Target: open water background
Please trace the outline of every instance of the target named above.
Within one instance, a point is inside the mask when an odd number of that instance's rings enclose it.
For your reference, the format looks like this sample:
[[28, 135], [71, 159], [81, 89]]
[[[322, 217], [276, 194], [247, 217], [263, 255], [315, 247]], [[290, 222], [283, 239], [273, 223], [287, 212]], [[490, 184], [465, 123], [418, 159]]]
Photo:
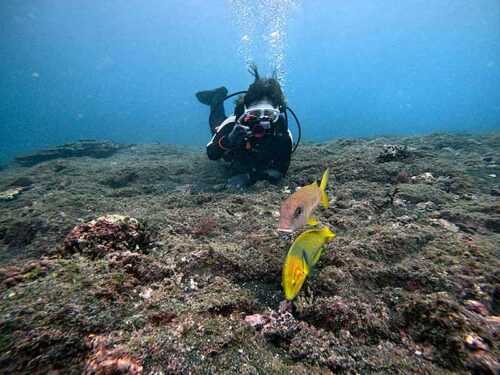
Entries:
[[290, 105], [301, 118], [304, 139], [322, 141], [334, 138], [398, 134], [500, 130], [500, 2], [496, 0], [324, 0], [298, 1], [256, 0], [252, 3], [239, 0], [111, 0], [11, 0], [0, 2], [0, 161], [6, 162], [16, 154], [79, 139], [94, 138], [134, 143], [149, 142], [167, 142], [200, 146], [208, 142], [207, 109], [194, 98], [195, 91], [226, 85], [231, 92], [245, 89], [252, 80], [244, 65], [253, 59], [265, 75], [277, 67]]

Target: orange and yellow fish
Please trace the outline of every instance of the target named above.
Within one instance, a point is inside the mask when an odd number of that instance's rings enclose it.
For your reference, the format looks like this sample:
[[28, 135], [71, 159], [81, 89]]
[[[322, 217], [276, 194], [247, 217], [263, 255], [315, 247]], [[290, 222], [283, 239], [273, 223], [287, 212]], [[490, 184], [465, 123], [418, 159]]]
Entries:
[[329, 243], [336, 235], [327, 227], [324, 228], [307, 230], [297, 237], [290, 249], [285, 260], [282, 272], [282, 286], [284, 290], [286, 300], [290, 301], [296, 297], [300, 291], [305, 280], [320, 257], [324, 245]]
[[317, 225], [318, 223], [310, 214], [321, 201], [325, 208], [329, 208], [328, 198], [325, 191], [329, 177], [329, 169], [327, 168], [323, 174], [321, 182], [319, 187], [316, 181], [303, 187], [294, 193], [282, 203], [280, 211], [280, 217], [278, 225], [278, 231], [288, 233], [290, 233], [307, 224], [312, 225]]

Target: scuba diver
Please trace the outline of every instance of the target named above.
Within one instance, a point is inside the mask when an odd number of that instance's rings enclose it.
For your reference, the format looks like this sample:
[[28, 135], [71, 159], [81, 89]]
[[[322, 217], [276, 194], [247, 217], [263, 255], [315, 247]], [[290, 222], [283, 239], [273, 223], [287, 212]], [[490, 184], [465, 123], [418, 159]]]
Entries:
[[252, 65], [249, 70], [255, 79], [248, 89], [246, 93], [238, 98], [233, 115], [226, 117], [223, 103], [227, 96], [228, 90], [224, 87], [208, 91], [201, 91], [196, 94], [197, 99], [202, 103], [210, 106], [209, 126], [213, 137], [207, 145], [207, 155], [210, 160], [222, 159], [231, 162], [230, 170], [233, 176], [227, 180], [226, 189], [239, 189], [247, 187], [259, 180], [267, 180], [272, 183], [277, 183], [286, 175], [290, 162], [293, 144], [291, 134], [288, 128], [285, 97], [275, 75], [270, 78], [260, 78], [256, 65]]

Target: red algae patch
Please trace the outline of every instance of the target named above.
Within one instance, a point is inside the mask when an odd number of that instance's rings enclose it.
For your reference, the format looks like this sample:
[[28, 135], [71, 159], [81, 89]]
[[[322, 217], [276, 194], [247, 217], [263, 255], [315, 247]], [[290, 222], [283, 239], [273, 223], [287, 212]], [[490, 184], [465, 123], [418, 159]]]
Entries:
[[81, 224], [75, 227], [66, 237], [63, 244], [64, 250], [68, 253], [77, 253], [93, 258], [102, 257], [106, 254], [118, 251], [140, 250], [145, 242], [145, 233], [141, 225], [137, 219], [119, 215], [106, 215], [86, 223]]

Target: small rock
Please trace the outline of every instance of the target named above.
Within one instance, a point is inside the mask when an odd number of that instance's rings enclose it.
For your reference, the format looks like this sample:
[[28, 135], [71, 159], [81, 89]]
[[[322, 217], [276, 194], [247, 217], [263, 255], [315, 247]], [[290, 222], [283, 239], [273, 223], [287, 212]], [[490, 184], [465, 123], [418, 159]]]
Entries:
[[140, 294], [140, 298], [141, 297], [144, 299], [150, 299], [152, 295], [153, 291], [151, 287], [150, 289], [149, 287], [144, 289], [143, 290]]
[[188, 286], [189, 290], [194, 291], [198, 290], [198, 283], [191, 277], [189, 280], [189, 284]]
[[255, 328], [258, 329], [262, 328], [265, 324], [269, 322], [269, 317], [259, 314], [253, 314], [255, 315], [250, 315], [245, 317], [245, 323], [246, 323]]
[[471, 300], [467, 300], [465, 303], [465, 307], [470, 311], [472, 311], [479, 314], [483, 316], [486, 316], [488, 313], [486, 307], [481, 303], [477, 301]]
[[402, 223], [405, 224], [409, 223], [414, 220], [408, 215], [405, 215], [398, 217], [397, 220]]
[[409, 148], [407, 146], [395, 145], [383, 145], [383, 149], [381, 153], [377, 156], [376, 161], [382, 163], [393, 161], [398, 161], [403, 160], [407, 158], [411, 155]]
[[466, 193], [462, 195], [461, 198], [467, 200], [477, 200], [478, 198], [475, 194], [471, 193]]
[[68, 253], [72, 254], [76, 252], [86, 255], [92, 258], [101, 257], [113, 252], [120, 251], [134, 250], [138, 245], [140, 249], [146, 242], [146, 234], [141, 225], [137, 219], [119, 215], [106, 215], [86, 223], [76, 226], [66, 237], [63, 244], [64, 250]]
[[467, 347], [474, 350], [480, 350], [489, 351], [489, 348], [480, 337], [472, 335], [467, 335], [465, 338], [465, 342]]
[[285, 194], [290, 194], [291, 192], [290, 188], [288, 187], [290, 186], [284, 186], [282, 190], [282, 193]]
[[425, 173], [415, 176], [412, 177], [412, 181], [419, 182], [423, 182], [429, 184], [431, 184], [435, 182], [436, 180], [434, 176], [429, 172], [425, 172]]
[[25, 188], [23, 187], [16, 187], [12, 188], [2, 192], [0, 192], [0, 201], [5, 201], [12, 200], [18, 196]]
[[407, 205], [406, 201], [400, 198], [396, 198], [393, 200], [393, 204], [398, 207], [405, 207]]
[[417, 210], [422, 211], [429, 211], [429, 212], [433, 211], [437, 208], [435, 203], [431, 201], [426, 201], [428, 202], [421, 202], [416, 205]]
[[440, 226], [449, 231], [455, 233], [457, 233], [459, 230], [458, 226], [443, 219], [429, 219], [429, 220], [433, 225]]

